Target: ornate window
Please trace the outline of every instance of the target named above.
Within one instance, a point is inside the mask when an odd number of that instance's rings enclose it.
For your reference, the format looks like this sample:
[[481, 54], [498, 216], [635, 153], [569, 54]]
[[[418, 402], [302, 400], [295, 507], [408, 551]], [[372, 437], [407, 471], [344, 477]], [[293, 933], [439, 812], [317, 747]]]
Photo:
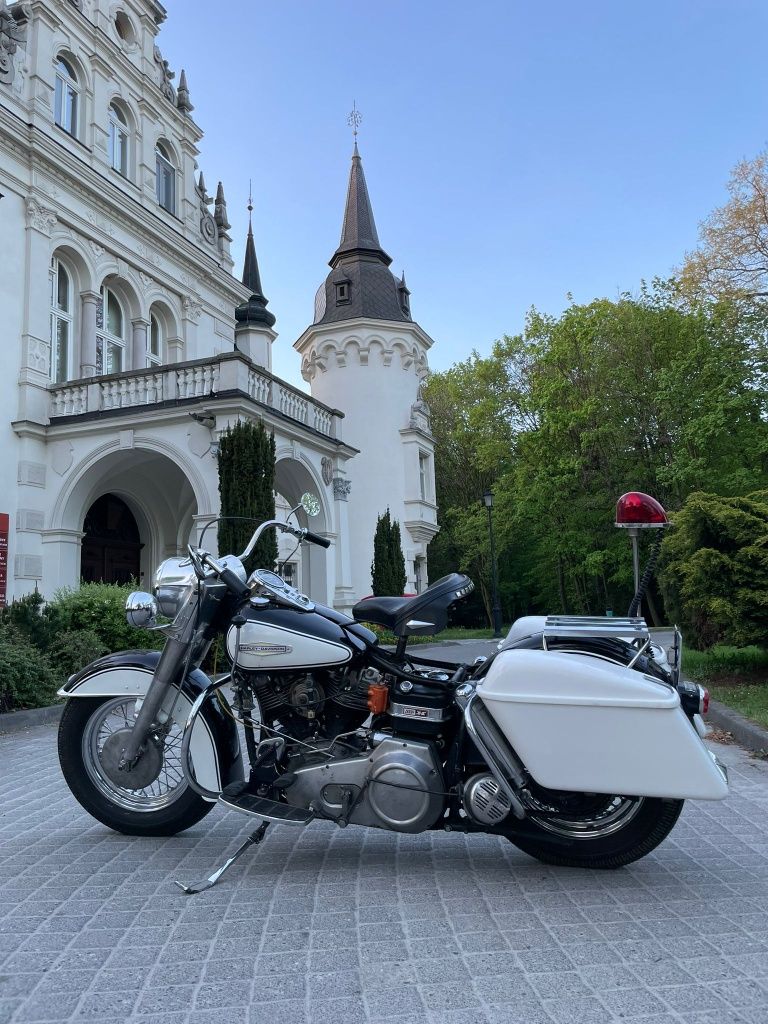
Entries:
[[128, 178], [129, 168], [129, 149], [130, 135], [127, 121], [125, 116], [116, 104], [112, 103], [109, 108], [109, 158], [111, 167], [123, 176]]
[[73, 328], [72, 299], [72, 287], [69, 273], [56, 257], [52, 257], [50, 269], [50, 378], [55, 383], [61, 383], [70, 379], [70, 368]]
[[68, 61], [61, 57], [57, 60], [56, 68], [54, 108], [54, 115], [56, 124], [73, 136], [78, 136], [79, 118], [80, 91], [78, 80], [73, 68]]
[[124, 368], [125, 344], [125, 326], [126, 322], [122, 306], [116, 294], [106, 286], [102, 286], [100, 302], [97, 311], [97, 374], [108, 374], [121, 372]]
[[158, 204], [173, 215], [176, 211], [176, 171], [169, 152], [163, 143], [159, 142], [156, 147], [156, 187]]
[[150, 326], [148, 334], [147, 349], [147, 367], [156, 366], [162, 364], [162, 350], [163, 338], [161, 325], [159, 319], [152, 312], [150, 315]]

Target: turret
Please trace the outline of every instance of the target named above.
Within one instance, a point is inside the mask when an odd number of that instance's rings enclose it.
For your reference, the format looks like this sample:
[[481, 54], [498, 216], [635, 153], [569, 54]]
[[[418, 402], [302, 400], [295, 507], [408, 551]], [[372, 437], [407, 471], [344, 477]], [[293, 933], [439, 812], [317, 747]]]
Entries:
[[[277, 318], [267, 309], [268, 301], [263, 293], [256, 254], [252, 225], [252, 203], [249, 199], [249, 224], [242, 282], [250, 291], [250, 298], [236, 308], [235, 348], [257, 364], [271, 371], [271, 346], [278, 334], [272, 328]], [[216, 211], [226, 220], [226, 206], [220, 207], [218, 194]], [[220, 194], [223, 203], [223, 188]]]

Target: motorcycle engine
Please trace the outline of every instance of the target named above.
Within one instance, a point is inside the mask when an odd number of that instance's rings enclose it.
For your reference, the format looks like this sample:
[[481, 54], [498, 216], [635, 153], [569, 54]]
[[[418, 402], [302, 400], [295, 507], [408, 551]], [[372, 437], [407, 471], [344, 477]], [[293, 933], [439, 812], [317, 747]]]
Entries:
[[351, 823], [411, 833], [421, 832], [430, 827], [442, 813], [445, 804], [444, 785], [440, 761], [432, 742], [396, 739], [388, 736], [379, 740], [374, 749], [363, 755], [320, 763], [313, 763], [294, 769], [295, 780], [284, 792], [289, 803], [305, 807], [312, 805], [326, 817]]

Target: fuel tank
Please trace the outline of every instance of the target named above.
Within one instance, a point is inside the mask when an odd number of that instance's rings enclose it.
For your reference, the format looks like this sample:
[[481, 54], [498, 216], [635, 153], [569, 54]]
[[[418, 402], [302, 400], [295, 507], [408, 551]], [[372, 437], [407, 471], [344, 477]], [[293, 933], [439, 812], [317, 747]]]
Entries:
[[[341, 665], [349, 661], [366, 647], [366, 640], [344, 630], [345, 617], [332, 611], [332, 618], [322, 614], [320, 610], [307, 612], [274, 606], [259, 610], [249, 605], [243, 612], [247, 619], [240, 631], [237, 663], [240, 668], [250, 671], [296, 670]], [[229, 627], [226, 637], [226, 649], [230, 661], [234, 660], [237, 631], [235, 627]]]

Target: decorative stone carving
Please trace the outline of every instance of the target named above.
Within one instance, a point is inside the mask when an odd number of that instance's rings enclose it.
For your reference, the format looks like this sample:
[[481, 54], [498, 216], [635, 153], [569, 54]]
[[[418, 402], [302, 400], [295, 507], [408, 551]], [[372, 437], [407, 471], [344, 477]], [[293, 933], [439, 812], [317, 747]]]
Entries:
[[333, 463], [331, 458], [327, 456], [322, 458], [321, 463], [322, 478], [324, 483], [328, 486], [333, 482]]
[[410, 427], [414, 429], [418, 429], [429, 432], [430, 428], [430, 411], [428, 405], [420, 397], [412, 404], [410, 414]]
[[333, 492], [335, 500], [339, 500], [348, 501], [348, 498], [351, 491], [351, 481], [338, 477], [333, 479]]
[[11, 10], [7, 6], [6, 0], [0, 0], [0, 84], [9, 84], [13, 82], [15, 69], [14, 56], [19, 46], [26, 47], [26, 33], [27, 25], [30, 15], [26, 4], [17, 4]]
[[196, 297], [184, 296], [183, 301], [183, 305], [184, 315], [195, 322], [198, 321], [202, 313], [202, 304]]
[[157, 267], [160, 266], [161, 259], [159, 254], [141, 241], [136, 248], [137, 254]]
[[305, 381], [310, 382], [314, 379], [318, 372], [325, 372], [327, 365], [327, 359], [323, 356], [319, 356], [314, 349], [309, 356], [302, 359], [302, 365], [301, 369], [302, 377]]
[[216, 222], [207, 207], [213, 202], [213, 198], [208, 195], [202, 171], [200, 171], [199, 180], [195, 187], [195, 190], [200, 202], [200, 232], [205, 241], [214, 245], [217, 243], [218, 235]]
[[51, 232], [58, 219], [55, 212], [45, 207], [34, 198], [30, 197], [27, 201], [26, 214], [27, 212], [27, 225], [42, 232], [50, 237]]
[[153, 278], [140, 270], [139, 275], [143, 288], [146, 293], [154, 283]]
[[159, 70], [159, 80], [158, 84], [164, 96], [172, 103], [176, 106], [177, 100], [177, 94], [172, 82], [175, 76], [174, 72], [170, 70], [168, 61], [164, 59], [158, 46], [154, 46], [154, 58]]
[[88, 243], [96, 259], [100, 259], [104, 254], [105, 248], [95, 241], [89, 238]]
[[51, 464], [52, 468], [57, 475], [62, 476], [69, 471], [73, 463], [73, 456], [74, 448], [70, 441], [61, 441], [55, 443], [52, 447]]
[[49, 371], [50, 345], [41, 339], [33, 338], [29, 338], [27, 362], [29, 368], [36, 371], [47, 375]]

